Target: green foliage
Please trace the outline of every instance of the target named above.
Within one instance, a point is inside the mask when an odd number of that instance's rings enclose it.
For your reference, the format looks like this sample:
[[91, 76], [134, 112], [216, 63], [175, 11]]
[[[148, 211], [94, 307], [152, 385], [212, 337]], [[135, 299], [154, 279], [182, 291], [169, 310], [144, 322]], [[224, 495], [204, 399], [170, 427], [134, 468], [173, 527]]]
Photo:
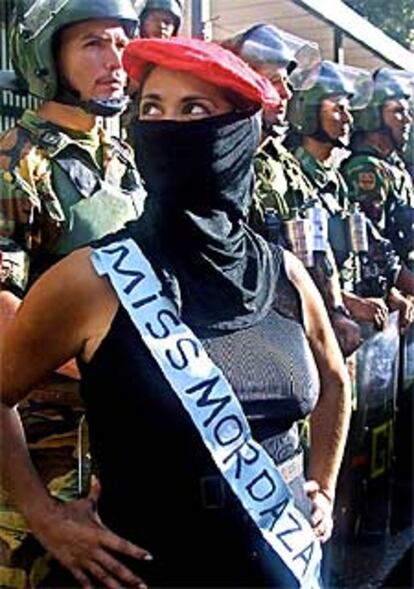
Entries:
[[410, 49], [410, 44], [414, 39], [414, 0], [344, 0], [346, 4], [363, 16], [391, 37], [406, 47]]

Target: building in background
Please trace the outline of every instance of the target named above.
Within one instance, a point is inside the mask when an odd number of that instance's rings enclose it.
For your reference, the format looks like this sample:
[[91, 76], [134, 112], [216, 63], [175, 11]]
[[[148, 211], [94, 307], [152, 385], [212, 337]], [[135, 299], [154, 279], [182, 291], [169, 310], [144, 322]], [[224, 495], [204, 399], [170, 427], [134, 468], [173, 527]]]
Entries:
[[[321, 49], [322, 57], [329, 60], [343, 62], [349, 65], [366, 68], [371, 70], [384, 66], [401, 68], [414, 71], [414, 54], [389, 37], [339, 0], [328, 2], [321, 0], [192, 0], [188, 8], [193, 14], [188, 15], [187, 22], [191, 22], [193, 33], [216, 39], [222, 39], [256, 22], [265, 22], [273, 24], [288, 32], [318, 43]], [[186, 30], [188, 35], [191, 29]]]
[[[319, 0], [187, 0], [182, 35], [191, 35], [220, 40], [256, 22], [268, 22], [296, 35], [317, 42], [320, 46], [323, 58], [365, 68], [372, 70], [385, 65], [414, 71], [414, 54], [400, 45], [339, 0], [328, 2]], [[14, 123], [16, 118], [23, 109], [35, 105], [35, 99], [22, 95], [15, 95], [9, 91], [0, 91], [0, 132]], [[11, 68], [8, 45], [8, 33], [12, 11], [16, 0], [0, 0], [0, 70], [6, 70]]]
[[[0, 133], [6, 129], [14, 125], [16, 120], [25, 108], [34, 108], [37, 103], [37, 99], [27, 94], [17, 95], [8, 90], [0, 90]], [[16, 0], [0, 0], [0, 70], [5, 71], [13, 69], [10, 59], [10, 53], [8, 44], [9, 36], [8, 32], [10, 27], [11, 16]]]

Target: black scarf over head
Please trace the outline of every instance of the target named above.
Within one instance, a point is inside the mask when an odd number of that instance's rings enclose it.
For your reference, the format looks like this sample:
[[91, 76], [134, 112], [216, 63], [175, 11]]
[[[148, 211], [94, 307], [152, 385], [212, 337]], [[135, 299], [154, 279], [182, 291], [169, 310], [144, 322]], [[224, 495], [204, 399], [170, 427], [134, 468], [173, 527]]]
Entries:
[[137, 121], [134, 126], [134, 147], [136, 151], [137, 165], [148, 192], [144, 213], [131, 227], [136, 240], [163, 275], [163, 279], [180, 310], [183, 320], [199, 331], [210, 332], [233, 330], [249, 327], [265, 316], [271, 307], [274, 297], [275, 271], [271, 252], [265, 241], [251, 230], [246, 223], [251, 201], [253, 185], [253, 158], [260, 139], [260, 113], [245, 112], [228, 114], [192, 122], [160, 121]]

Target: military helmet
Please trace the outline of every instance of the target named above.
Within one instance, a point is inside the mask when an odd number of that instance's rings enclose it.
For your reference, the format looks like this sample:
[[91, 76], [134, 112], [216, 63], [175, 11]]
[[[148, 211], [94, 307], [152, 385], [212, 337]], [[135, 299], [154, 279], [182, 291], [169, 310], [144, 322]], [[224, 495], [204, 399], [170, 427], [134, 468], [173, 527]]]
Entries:
[[354, 108], [360, 107], [364, 104], [364, 100], [369, 101], [372, 91], [372, 85], [369, 73], [359, 69], [341, 65], [324, 60], [321, 65], [316, 83], [309, 89], [295, 92], [289, 104], [288, 113], [288, 119], [293, 129], [302, 135], [312, 136], [320, 130], [320, 108], [323, 100], [332, 97], [348, 97]]
[[163, 10], [171, 13], [174, 18], [174, 36], [178, 31], [182, 21], [184, 8], [182, 0], [147, 0], [143, 2], [137, 2], [135, 5], [141, 25], [142, 24], [150, 11], [155, 10]]
[[373, 78], [374, 88], [371, 100], [364, 109], [354, 114], [354, 127], [355, 131], [375, 132], [382, 129], [384, 124], [382, 114], [383, 107], [386, 102], [393, 99], [404, 99], [411, 100], [414, 93], [414, 75], [413, 73], [385, 68], [381, 68], [374, 73]]
[[86, 20], [105, 19], [119, 20], [124, 27], [127, 35], [131, 38], [135, 33], [137, 26], [137, 17], [136, 12], [130, 0], [19, 0], [15, 10], [11, 34], [11, 48], [12, 62], [20, 83], [24, 83], [29, 92], [43, 99], [50, 100], [57, 96], [59, 84], [54, 51], [55, 34], [63, 28]]
[[290, 74], [289, 81], [293, 88], [301, 89], [311, 87], [316, 80], [321, 59], [319, 49], [317, 44], [302, 39], [279, 29], [273, 25], [260, 23], [255, 25], [228, 38], [221, 42], [222, 46], [236, 54], [249, 64], [254, 69], [259, 70], [264, 66], [274, 66], [275, 70], [286, 68]]

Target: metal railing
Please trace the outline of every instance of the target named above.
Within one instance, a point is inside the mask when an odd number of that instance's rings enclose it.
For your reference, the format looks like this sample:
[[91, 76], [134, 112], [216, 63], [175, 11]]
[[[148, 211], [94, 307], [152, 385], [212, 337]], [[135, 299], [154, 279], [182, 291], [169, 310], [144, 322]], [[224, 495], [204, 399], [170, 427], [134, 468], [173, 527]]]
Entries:
[[[14, 125], [16, 121], [21, 115], [24, 109], [29, 108], [35, 108], [38, 102], [37, 99], [27, 94], [21, 94], [17, 95], [12, 92], [4, 90], [0, 90], [0, 133]], [[0, 0], [0, 69], [12, 69], [9, 44], [9, 38], [12, 13], [16, 0]]]

